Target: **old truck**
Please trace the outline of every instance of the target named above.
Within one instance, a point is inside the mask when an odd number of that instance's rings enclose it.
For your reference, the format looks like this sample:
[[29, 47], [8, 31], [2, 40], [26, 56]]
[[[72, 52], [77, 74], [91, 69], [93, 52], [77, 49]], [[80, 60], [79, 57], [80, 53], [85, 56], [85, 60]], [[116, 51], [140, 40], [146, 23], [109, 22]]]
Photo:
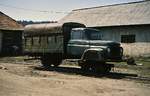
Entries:
[[123, 52], [123, 48], [121, 47], [119, 43], [112, 41], [108, 41], [102, 40], [102, 35], [100, 31], [92, 28], [88, 28], [83, 24], [73, 22], [70, 22], [62, 24], [57, 23], [49, 24], [40, 24], [28, 25], [25, 27], [24, 34], [23, 47], [24, 53], [30, 56], [36, 57], [40, 58], [41, 62], [42, 63], [44, 67], [57, 66], [61, 63], [63, 59], [79, 59], [78, 62], [81, 67], [81, 69], [86, 70], [94, 70], [102, 72], [109, 72], [113, 66], [113, 64], [106, 64], [105, 62], [111, 61], [112, 62], [118, 62], [122, 61]]

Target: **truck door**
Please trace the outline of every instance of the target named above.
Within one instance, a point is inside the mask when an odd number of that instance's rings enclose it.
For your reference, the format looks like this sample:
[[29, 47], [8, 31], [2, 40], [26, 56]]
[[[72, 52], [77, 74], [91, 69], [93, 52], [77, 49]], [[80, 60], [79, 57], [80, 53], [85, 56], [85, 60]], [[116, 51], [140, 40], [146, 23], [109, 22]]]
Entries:
[[64, 39], [64, 48], [63, 46], [64, 50], [64, 53], [67, 54], [67, 45], [70, 39], [71, 33], [72, 28], [79, 28], [83, 27], [81, 28], [87, 27], [85, 25], [80, 23], [74, 22], [66, 22], [68, 23], [64, 23], [62, 27]]

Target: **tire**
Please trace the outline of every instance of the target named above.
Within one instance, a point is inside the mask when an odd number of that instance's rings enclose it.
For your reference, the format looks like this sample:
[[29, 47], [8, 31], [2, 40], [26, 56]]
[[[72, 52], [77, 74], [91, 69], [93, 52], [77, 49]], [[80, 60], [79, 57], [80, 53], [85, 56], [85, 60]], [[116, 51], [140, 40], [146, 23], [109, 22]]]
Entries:
[[53, 67], [57, 67], [61, 64], [62, 60], [62, 59], [58, 60], [54, 60], [52, 64], [55, 66]]
[[58, 54], [54, 56], [51, 56], [52, 63], [54, 67], [58, 67], [62, 62], [63, 59], [62, 54]]
[[51, 67], [51, 65], [54, 65], [52, 66], [57, 67], [61, 64], [62, 60], [62, 55], [60, 54], [48, 54], [41, 57], [41, 62], [44, 67], [47, 68]]
[[51, 67], [51, 63], [47, 56], [42, 56], [41, 58], [41, 62], [44, 68], [50, 68]]
[[108, 73], [111, 71], [112, 65], [107, 64], [104, 62], [99, 62], [101, 63], [97, 63], [93, 64], [93, 67], [92, 68], [94, 72], [101, 73], [105, 73], [103, 74]]
[[90, 70], [90, 66], [89, 63], [85, 62], [80, 63], [82, 62], [78, 62], [78, 64], [81, 68], [81, 70], [86, 71]]
[[82, 65], [81, 68], [81, 70], [86, 71], [87, 71], [91, 68], [87, 65]]

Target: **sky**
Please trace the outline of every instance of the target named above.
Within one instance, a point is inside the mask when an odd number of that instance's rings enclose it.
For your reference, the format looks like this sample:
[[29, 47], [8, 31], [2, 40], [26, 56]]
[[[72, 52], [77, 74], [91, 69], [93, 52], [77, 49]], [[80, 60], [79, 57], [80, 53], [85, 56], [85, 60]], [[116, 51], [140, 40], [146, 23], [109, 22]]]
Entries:
[[65, 16], [70, 12], [75, 9], [85, 8], [92, 7], [107, 5], [117, 4], [122, 3], [131, 2], [140, 1], [142, 0], [0, 0], [0, 11], [16, 20], [24, 20], [41, 21], [57, 21], [59, 20]]

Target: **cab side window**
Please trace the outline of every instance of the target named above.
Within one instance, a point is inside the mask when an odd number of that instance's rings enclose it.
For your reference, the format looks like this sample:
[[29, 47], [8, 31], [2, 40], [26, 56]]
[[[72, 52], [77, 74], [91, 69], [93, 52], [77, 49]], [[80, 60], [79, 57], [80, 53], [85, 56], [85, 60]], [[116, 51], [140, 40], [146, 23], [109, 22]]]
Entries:
[[71, 35], [71, 39], [84, 39], [85, 35], [84, 37], [84, 31], [82, 30], [72, 30]]

